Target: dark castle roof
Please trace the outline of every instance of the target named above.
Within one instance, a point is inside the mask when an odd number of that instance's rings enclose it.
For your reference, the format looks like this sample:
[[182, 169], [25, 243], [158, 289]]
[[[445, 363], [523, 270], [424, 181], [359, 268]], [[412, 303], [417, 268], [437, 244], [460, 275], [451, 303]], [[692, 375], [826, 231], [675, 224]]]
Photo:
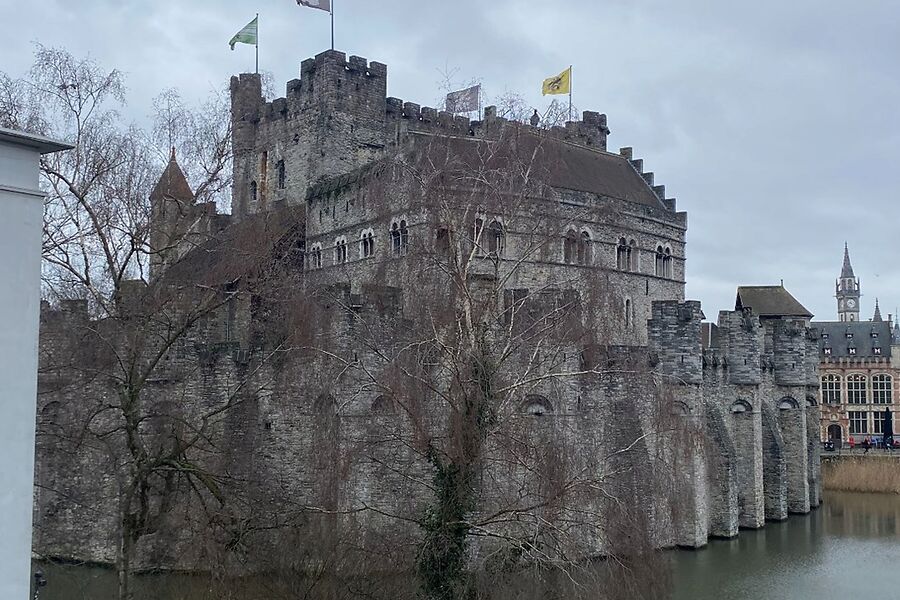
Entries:
[[[413, 132], [411, 147], [407, 148], [410, 161], [419, 168], [451, 171], [516, 173], [516, 167], [527, 166], [533, 179], [556, 189], [583, 192], [626, 201], [670, 212], [652, 188], [626, 157], [563, 140], [519, 127], [497, 139], [456, 136], [436, 136], [429, 133]], [[308, 190], [306, 199], [316, 198], [362, 180], [391, 161], [393, 157], [387, 157], [349, 173], [319, 182]]]
[[167, 166], [150, 195], [150, 201], [157, 201], [168, 198], [188, 203], [194, 199], [194, 195], [190, 187], [182, 170], [178, 164], [175, 155], [175, 151], [173, 147]]
[[434, 164], [437, 152], [437, 165], [446, 158], [439, 153], [448, 152], [452, 159], [471, 169], [508, 170], [518, 163], [529, 167], [534, 178], [553, 188], [584, 192], [627, 201], [663, 210], [667, 210], [650, 186], [625, 157], [556, 138], [523, 128], [516, 128], [498, 140], [459, 137], [450, 138], [425, 135], [417, 136], [416, 146], [426, 146], [427, 150], [421, 154]]
[[164, 277], [167, 283], [175, 285], [186, 285], [216, 286], [233, 283], [246, 276], [256, 273], [287, 257], [291, 250], [299, 249], [298, 244], [302, 243], [305, 230], [305, 212], [303, 206], [284, 207], [252, 215], [238, 222], [222, 219], [230, 224], [220, 230], [210, 232], [204, 240], [166, 270]]
[[531, 135], [526, 138], [526, 153], [534, 152], [538, 160], [546, 161], [547, 169], [546, 183], [555, 188], [584, 192], [628, 201], [665, 210], [664, 205], [641, 175], [636, 171], [627, 158], [618, 155], [589, 148], [574, 143]]
[[741, 310], [745, 308], [751, 308], [755, 314], [761, 317], [789, 316], [810, 318], [814, 316], [794, 298], [784, 287], [780, 286], [740, 286], [737, 291], [735, 310]]
[[[890, 322], [882, 321], [878, 322], [854, 321], [852, 322], [819, 322], [813, 323], [814, 328], [818, 331], [820, 354], [832, 358], [851, 358], [860, 359], [876, 357], [883, 358], [890, 358], [892, 334]], [[826, 347], [831, 352], [826, 354]]]

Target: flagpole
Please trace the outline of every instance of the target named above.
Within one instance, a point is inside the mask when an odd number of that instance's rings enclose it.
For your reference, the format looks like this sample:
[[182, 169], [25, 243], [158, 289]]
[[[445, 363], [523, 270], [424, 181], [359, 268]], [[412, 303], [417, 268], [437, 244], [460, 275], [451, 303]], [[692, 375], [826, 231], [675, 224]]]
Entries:
[[332, 52], [335, 48], [334, 37], [334, 0], [330, 4], [331, 26], [331, 46]]
[[570, 65], [569, 72], [569, 121], [573, 120], [572, 119], [572, 90], [573, 76], [572, 65]]
[[259, 56], [258, 49], [259, 45], [258, 42], [259, 36], [258, 13], [256, 13], [257, 32], [255, 48], [255, 73], [258, 74], [259, 72]]

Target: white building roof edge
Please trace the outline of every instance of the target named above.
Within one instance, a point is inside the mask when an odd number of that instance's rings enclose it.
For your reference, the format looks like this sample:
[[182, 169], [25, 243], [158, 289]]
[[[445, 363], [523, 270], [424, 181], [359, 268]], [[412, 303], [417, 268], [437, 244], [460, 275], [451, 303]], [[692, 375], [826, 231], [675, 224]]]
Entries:
[[4, 143], [32, 148], [43, 154], [51, 153], [71, 149], [75, 147], [70, 144], [54, 140], [46, 137], [5, 128], [0, 127], [0, 143]]

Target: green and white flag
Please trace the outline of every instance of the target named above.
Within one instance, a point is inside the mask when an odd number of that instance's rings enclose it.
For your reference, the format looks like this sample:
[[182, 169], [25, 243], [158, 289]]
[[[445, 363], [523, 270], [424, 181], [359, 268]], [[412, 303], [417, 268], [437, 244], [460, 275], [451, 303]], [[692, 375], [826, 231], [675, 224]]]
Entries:
[[241, 43], [253, 45], [258, 45], [258, 17], [256, 17], [231, 38], [229, 44], [233, 52], [236, 43]]

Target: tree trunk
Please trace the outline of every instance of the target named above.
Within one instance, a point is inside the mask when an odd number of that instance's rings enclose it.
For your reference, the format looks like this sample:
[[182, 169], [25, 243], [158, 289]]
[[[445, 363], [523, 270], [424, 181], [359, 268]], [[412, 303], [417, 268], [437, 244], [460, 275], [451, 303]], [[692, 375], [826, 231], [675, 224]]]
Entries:
[[131, 585], [130, 576], [133, 545], [130, 529], [124, 522], [121, 529], [119, 548], [119, 555], [117, 559], [118, 589], [118, 600], [131, 600]]

